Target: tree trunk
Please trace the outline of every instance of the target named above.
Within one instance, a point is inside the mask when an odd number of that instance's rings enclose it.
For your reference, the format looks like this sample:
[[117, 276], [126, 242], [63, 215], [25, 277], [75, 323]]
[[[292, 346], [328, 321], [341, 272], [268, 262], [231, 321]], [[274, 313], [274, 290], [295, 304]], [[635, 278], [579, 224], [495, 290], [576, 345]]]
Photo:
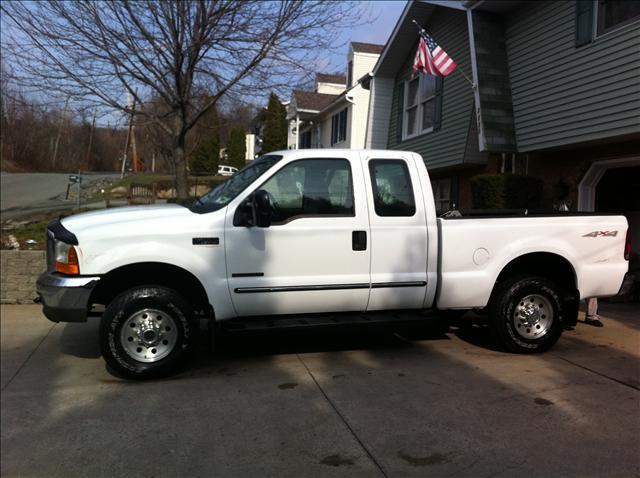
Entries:
[[189, 199], [189, 192], [188, 181], [187, 166], [185, 150], [185, 135], [180, 135], [175, 142], [173, 152], [173, 157], [175, 168], [176, 189], [178, 201], [184, 201]]

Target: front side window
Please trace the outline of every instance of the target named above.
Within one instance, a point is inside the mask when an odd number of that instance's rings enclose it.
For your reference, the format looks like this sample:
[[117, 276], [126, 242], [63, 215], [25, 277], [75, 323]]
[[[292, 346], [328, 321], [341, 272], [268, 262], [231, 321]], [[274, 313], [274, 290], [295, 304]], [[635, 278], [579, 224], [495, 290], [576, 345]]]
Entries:
[[401, 160], [373, 160], [369, 162], [369, 168], [374, 198], [374, 203], [376, 214], [383, 217], [394, 216], [413, 216], [416, 210], [410, 175], [406, 163]]
[[339, 143], [346, 140], [347, 124], [347, 107], [332, 116], [332, 126], [331, 145]]
[[276, 155], [264, 155], [252, 162], [251, 164], [232, 176], [226, 181], [205, 195], [196, 200], [191, 210], [198, 213], [204, 213], [214, 211], [220, 209], [228, 204], [260, 176], [282, 159], [282, 156]]
[[436, 86], [436, 77], [429, 75], [420, 75], [420, 76], [407, 82], [404, 110], [404, 121], [405, 125], [404, 139], [409, 138], [416, 135], [433, 130], [435, 120]]
[[284, 167], [266, 182], [260, 189], [266, 190], [269, 194], [272, 208], [272, 225], [283, 224], [302, 217], [351, 217], [355, 215], [353, 196], [352, 174], [350, 164], [346, 159], [307, 159], [293, 162]]
[[635, 21], [640, 20], [640, 2], [629, 0], [599, 0], [597, 12], [597, 34], [600, 35], [616, 28]]

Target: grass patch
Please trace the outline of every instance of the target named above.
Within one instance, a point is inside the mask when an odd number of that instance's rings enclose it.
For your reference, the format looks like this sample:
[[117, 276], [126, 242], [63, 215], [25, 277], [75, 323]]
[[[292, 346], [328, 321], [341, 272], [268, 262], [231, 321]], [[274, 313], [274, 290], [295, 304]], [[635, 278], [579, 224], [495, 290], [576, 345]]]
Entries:
[[[48, 225], [54, 220], [62, 216], [67, 216], [95, 209], [82, 208], [79, 210], [66, 210], [43, 213], [39, 213], [32, 216], [3, 222], [0, 232], [0, 243], [2, 249], [9, 249], [9, 236], [13, 235], [20, 244], [20, 250], [45, 250], [46, 246], [46, 230]], [[37, 244], [30, 246], [26, 244], [26, 240], [36, 240]]]

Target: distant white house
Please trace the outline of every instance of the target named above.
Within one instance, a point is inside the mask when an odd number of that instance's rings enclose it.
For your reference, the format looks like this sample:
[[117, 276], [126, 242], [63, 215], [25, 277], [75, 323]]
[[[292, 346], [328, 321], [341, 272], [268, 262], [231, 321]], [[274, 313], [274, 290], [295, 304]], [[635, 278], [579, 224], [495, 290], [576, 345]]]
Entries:
[[360, 149], [364, 147], [369, 104], [369, 87], [370, 75], [383, 49], [383, 45], [352, 42], [348, 51], [347, 75], [317, 73], [314, 91], [294, 90], [287, 108], [287, 117], [289, 125], [288, 144], [289, 149], [316, 148], [341, 148]]

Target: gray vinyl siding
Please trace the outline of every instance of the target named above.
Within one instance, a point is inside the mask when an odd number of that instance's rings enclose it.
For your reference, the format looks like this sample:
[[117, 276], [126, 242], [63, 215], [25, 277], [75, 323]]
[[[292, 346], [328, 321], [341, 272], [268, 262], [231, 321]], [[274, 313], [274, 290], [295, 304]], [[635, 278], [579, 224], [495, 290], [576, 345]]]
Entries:
[[558, 2], [528, 2], [506, 17], [506, 40], [518, 150], [523, 152], [582, 143], [640, 132], [640, 21], [595, 38], [594, 42], [575, 48], [575, 1]]
[[391, 111], [394, 82], [393, 78], [376, 77], [372, 79], [369, 104], [369, 114], [367, 128], [365, 147], [375, 149], [385, 149], [387, 145], [387, 134], [389, 127], [389, 122]]
[[[469, 123], [474, 103], [473, 91], [470, 85], [459, 72], [455, 71], [444, 79], [441, 129], [399, 142], [396, 138], [398, 108], [402, 108], [398, 101], [398, 89], [400, 83], [410, 78], [412, 65], [419, 38], [416, 32], [415, 45], [396, 78], [393, 92], [387, 143], [389, 149], [414, 151], [422, 155], [429, 168], [439, 168], [463, 164], [469, 128]], [[465, 72], [467, 76], [471, 76], [471, 68], [466, 15], [463, 11], [441, 8], [434, 13], [425, 27], [428, 32]]]

